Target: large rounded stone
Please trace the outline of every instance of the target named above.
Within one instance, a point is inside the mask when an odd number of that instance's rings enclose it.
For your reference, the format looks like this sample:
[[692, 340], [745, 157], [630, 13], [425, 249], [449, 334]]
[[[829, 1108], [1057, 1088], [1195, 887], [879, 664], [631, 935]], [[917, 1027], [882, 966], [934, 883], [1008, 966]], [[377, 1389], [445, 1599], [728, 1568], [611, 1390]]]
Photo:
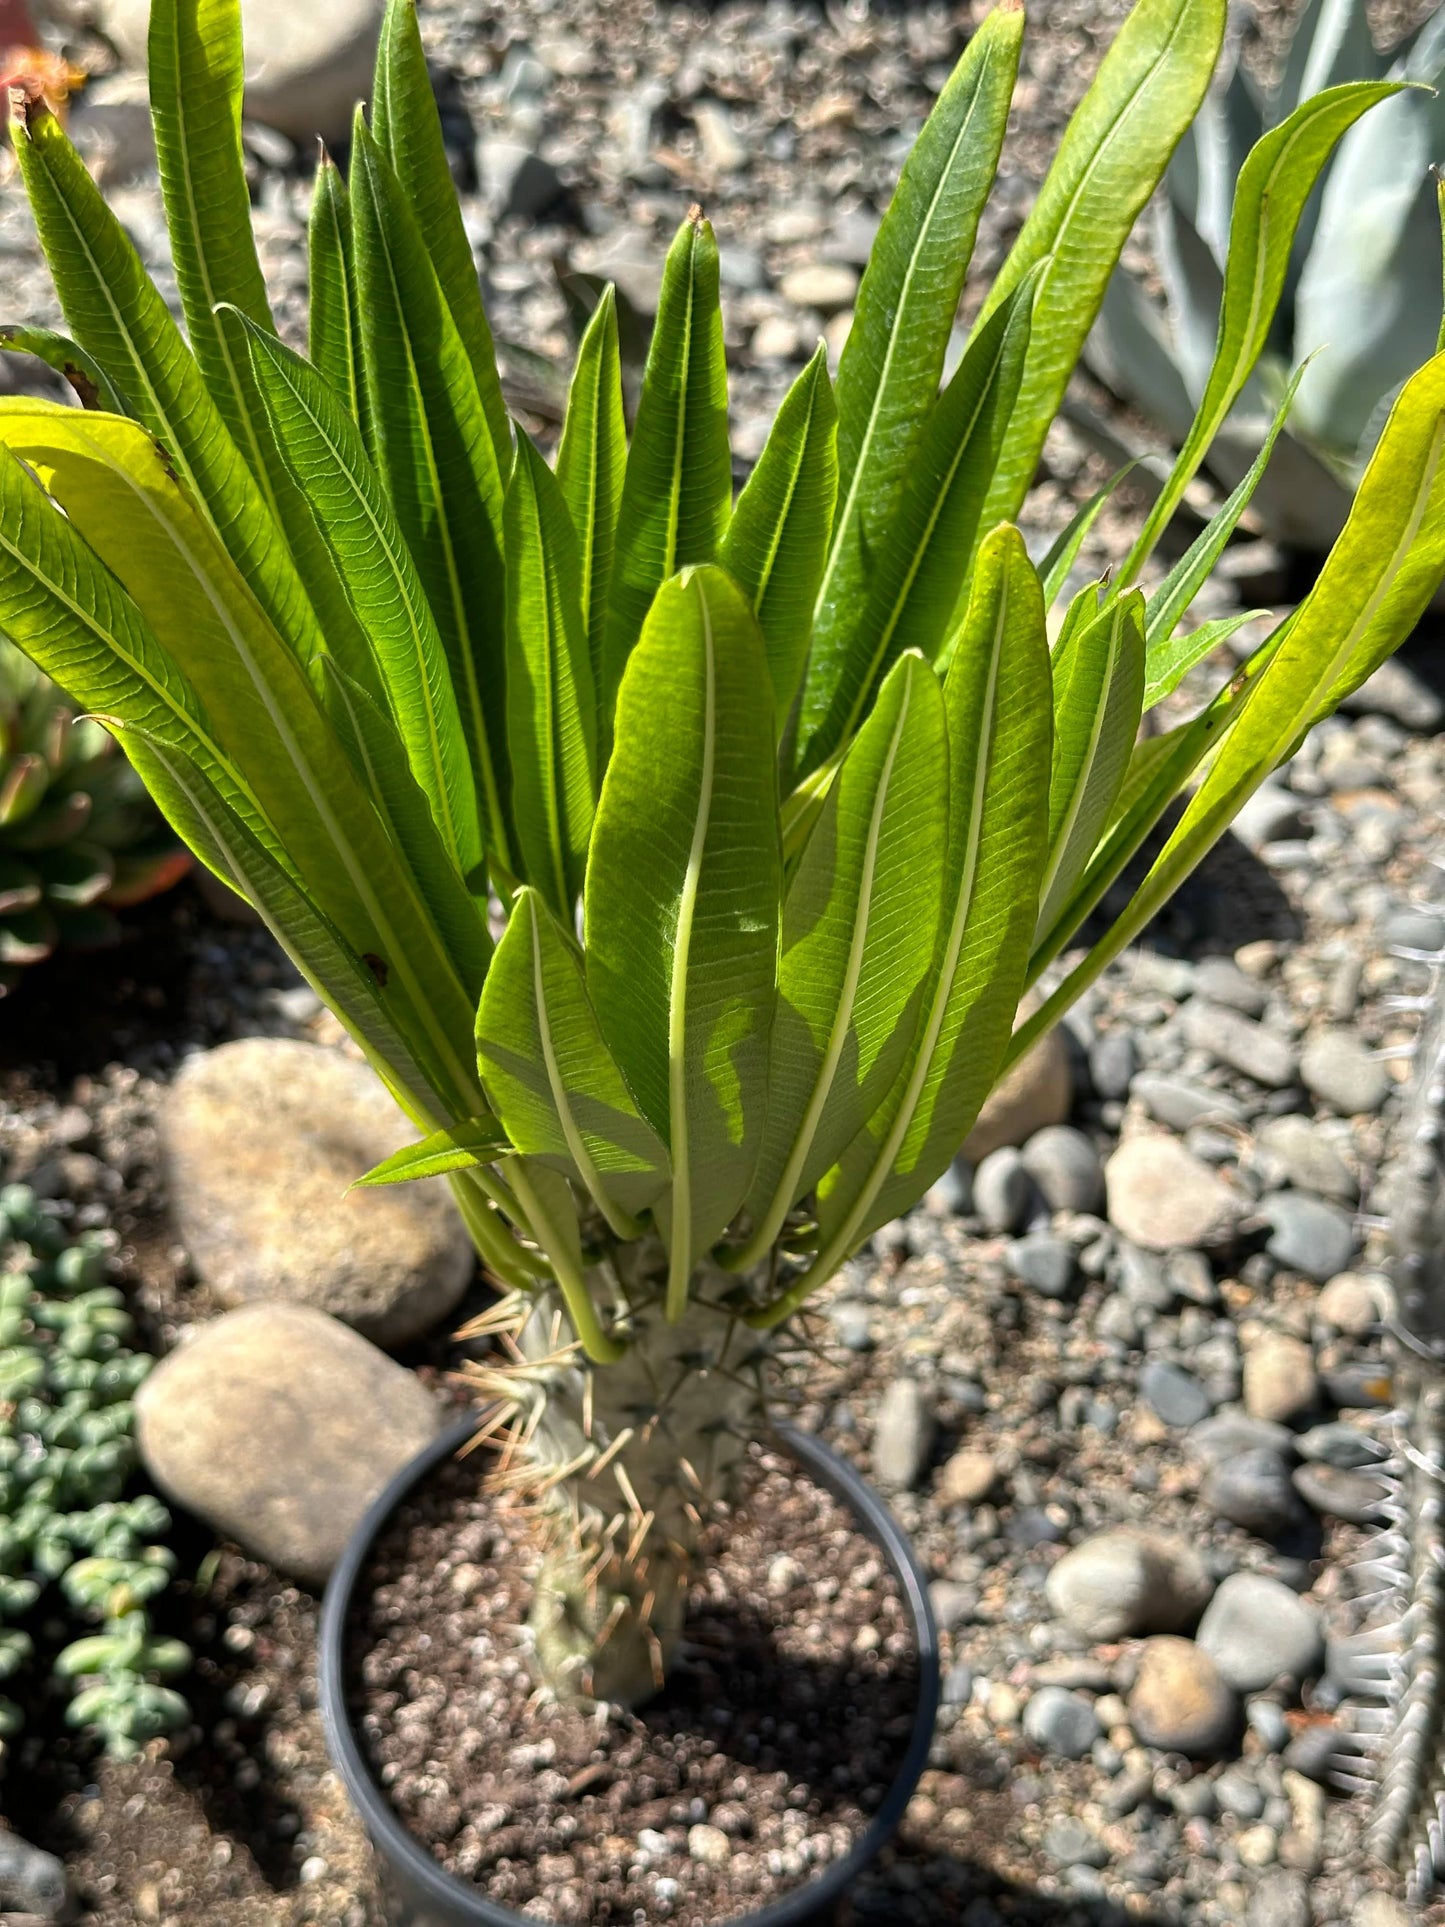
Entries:
[[416, 1136], [369, 1067], [336, 1051], [290, 1040], [248, 1037], [189, 1060], [177, 1077], [162, 1116], [174, 1220], [199, 1274], [229, 1307], [260, 1299], [308, 1304], [337, 1316], [382, 1345], [401, 1345], [429, 1330], [456, 1306], [471, 1274], [474, 1254], [445, 1186], [435, 1180], [349, 1192], [352, 1181]]
[[1198, 1553], [1185, 1539], [1172, 1535], [1125, 1527], [1095, 1534], [1064, 1555], [1049, 1573], [1045, 1588], [1051, 1609], [1072, 1628], [1092, 1641], [1108, 1641], [1135, 1634], [1177, 1632], [1197, 1617], [1208, 1601], [1214, 1585]]
[[435, 1436], [441, 1408], [413, 1374], [336, 1320], [308, 1307], [264, 1304], [242, 1308], [210, 1322], [156, 1367], [137, 1394], [137, 1442], [148, 1474], [169, 1497], [254, 1554], [309, 1584], [322, 1584], [366, 1510], [391, 1477]]
[[1241, 1570], [1222, 1581], [1203, 1617], [1197, 1634], [1200, 1647], [1212, 1657], [1222, 1677], [1240, 1692], [1261, 1691], [1283, 1675], [1302, 1681], [1318, 1671], [1324, 1659], [1324, 1640], [1317, 1611], [1276, 1578]]
[[[302, 146], [320, 137], [332, 144], [346, 139], [355, 102], [369, 95], [384, 0], [313, 0], [305, 6], [294, 0], [242, 0], [246, 87], [243, 107], [247, 115], [285, 134]], [[126, 60], [137, 68], [145, 67], [150, 0], [90, 0], [85, 11]]]
[[1221, 1751], [1232, 1738], [1238, 1722], [1237, 1701], [1209, 1655], [1190, 1640], [1165, 1635], [1149, 1639], [1142, 1648], [1137, 1675], [1128, 1702], [1129, 1721], [1139, 1739], [1148, 1745], [1203, 1758]]
[[1058, 1026], [1053, 1028], [1028, 1051], [989, 1095], [961, 1152], [966, 1161], [975, 1165], [1000, 1146], [1021, 1146], [1044, 1127], [1066, 1122], [1072, 1103], [1072, 1076], [1067, 1044]]
[[1106, 1178], [1109, 1222], [1131, 1243], [1153, 1251], [1181, 1247], [1207, 1249], [1228, 1243], [1245, 1209], [1239, 1196], [1206, 1164], [1170, 1137], [1142, 1133], [1125, 1140], [1106, 1164]]

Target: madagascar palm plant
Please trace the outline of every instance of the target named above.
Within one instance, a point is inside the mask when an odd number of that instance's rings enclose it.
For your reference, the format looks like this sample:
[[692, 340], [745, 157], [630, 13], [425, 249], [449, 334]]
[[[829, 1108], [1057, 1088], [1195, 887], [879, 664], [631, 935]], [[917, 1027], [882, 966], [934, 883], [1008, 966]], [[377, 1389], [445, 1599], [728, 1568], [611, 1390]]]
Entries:
[[[1045, 622], [1081, 548], [1092, 507], [1036, 569], [1013, 522], [1123, 242], [1207, 89], [1224, 28], [1224, 0], [1140, 0], [1105, 60], [945, 388], [942, 361], [1005, 130], [1024, 18], [1005, 0], [970, 40], [907, 164], [878, 238], [834, 384], [821, 351], [794, 383], [746, 489], [732, 502], [716, 242], [696, 209], [672, 242], [636, 421], [625, 426], [612, 301], [600, 302], [580, 348], [555, 466], [507, 415], [409, 0], [389, 9], [369, 117], [357, 116], [347, 180], [324, 159], [315, 186], [308, 355], [276, 338], [251, 237], [238, 131], [241, 67], [236, 0], [154, 0], [149, 57], [157, 144], [187, 342], [50, 113], [21, 100], [14, 144], [73, 340], [30, 334], [31, 347], [71, 374], [85, 408], [0, 403], [0, 626], [113, 729], [190, 847], [257, 907], [423, 1134], [370, 1181], [445, 1173], [491, 1275], [512, 1360], [486, 1377], [545, 1542], [532, 1622], [540, 1674], [558, 1690], [634, 1702], [653, 1688], [675, 1645], [702, 1523], [738, 1492], [767, 1419], [775, 1336], [879, 1226], [910, 1206], [950, 1162], [995, 1080], [1145, 924], [1271, 767], [1399, 642], [1445, 572], [1445, 358], [1405, 385], [1319, 586], [1197, 714], [1140, 740], [1140, 722], [1222, 633], [1183, 624], [1268, 455], [1162, 580], [1146, 565], [1266, 341], [1302, 207], [1333, 144], [1390, 84], [1328, 89], [1261, 140], [1241, 172], [1212, 373], [1191, 435], [1127, 559], [1068, 603], [1051, 651]], [[1054, 965], [1164, 810], [1187, 793], [1181, 816], [1128, 908], [1015, 1030], [1020, 995]]]

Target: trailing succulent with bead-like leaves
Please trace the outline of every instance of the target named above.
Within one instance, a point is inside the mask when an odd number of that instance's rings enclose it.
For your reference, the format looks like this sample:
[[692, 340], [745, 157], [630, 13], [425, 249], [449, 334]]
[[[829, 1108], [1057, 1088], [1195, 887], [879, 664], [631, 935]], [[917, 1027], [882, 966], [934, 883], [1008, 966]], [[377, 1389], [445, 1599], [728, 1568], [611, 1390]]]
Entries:
[[[943, 361], [1004, 134], [1025, 21], [1007, 0], [973, 34], [908, 160], [876, 241], [835, 383], [822, 350], [794, 381], [747, 487], [733, 503], [717, 244], [695, 208], [670, 247], [635, 421], [625, 422], [614, 301], [602, 297], [580, 346], [555, 465], [508, 416], [409, 0], [390, 0], [369, 115], [357, 115], [347, 180], [323, 159], [313, 202], [308, 355], [277, 340], [251, 234], [239, 134], [242, 65], [237, 0], [154, 0], [148, 61], [157, 147], [187, 341], [51, 115], [22, 101], [15, 150], [74, 341], [34, 341], [99, 407], [0, 406], [0, 627], [108, 721], [190, 847], [257, 907], [424, 1134], [368, 1181], [446, 1174], [486, 1265], [507, 1291], [490, 1319], [511, 1357], [482, 1371], [505, 1480], [529, 1496], [543, 1548], [531, 1624], [539, 1674], [556, 1691], [632, 1703], [653, 1690], [675, 1649], [703, 1527], [743, 1492], [779, 1368], [778, 1336], [845, 1259], [946, 1169], [996, 1079], [1140, 931], [1272, 767], [1400, 642], [1445, 574], [1445, 357], [1428, 361], [1403, 389], [1319, 586], [1201, 710], [1141, 739], [1140, 722], [1237, 623], [1188, 630], [1187, 615], [1265, 467], [1278, 419], [1246, 480], [1166, 575], [1149, 559], [1265, 347], [1301, 213], [1332, 146], [1393, 84], [1328, 89], [1262, 141], [1241, 171], [1212, 372], [1193, 428], [1128, 557], [1049, 618], [1100, 504], [1090, 504], [1036, 569], [1014, 522], [1123, 243], [1205, 95], [1225, 31], [1224, 0], [1139, 0], [1102, 65], [946, 386]], [[1079, 930], [1175, 799], [1188, 799], [1126, 911], [1081, 952]], [[1020, 997], [1053, 986], [1016, 1031]]]
[[1091, 369], [1178, 442], [1187, 436], [1210, 373], [1215, 323], [1227, 261], [1230, 213], [1247, 158], [1262, 137], [1339, 82], [1388, 79], [1408, 84], [1342, 137], [1295, 234], [1283, 292], [1259, 364], [1210, 450], [1205, 466], [1224, 489], [1232, 489], [1249, 469], [1294, 369], [1303, 368], [1288, 423], [1252, 506], [1268, 531], [1291, 548], [1325, 553], [1344, 524], [1353, 494], [1401, 386], [1436, 346], [1441, 278], [1440, 218], [1431, 166], [1445, 146], [1445, 95], [1436, 90], [1445, 66], [1445, 12], [1436, 12], [1387, 57], [1376, 51], [1364, 0], [1308, 0], [1297, 16], [1279, 83], [1266, 95], [1230, 51], [1224, 82], [1211, 91], [1173, 157], [1154, 207], [1154, 249], [1166, 299], [1162, 311], [1124, 268], [1114, 275], [1085, 353]]
[[[120, 1291], [105, 1282], [112, 1239], [101, 1231], [69, 1237], [59, 1214], [21, 1183], [0, 1188], [0, 1682], [14, 1679], [34, 1659], [34, 1640], [23, 1624], [55, 1587], [77, 1621], [102, 1627], [71, 1642], [55, 1657], [54, 1673], [74, 1689], [66, 1714], [71, 1724], [97, 1732], [109, 1751], [123, 1757], [190, 1718], [184, 1698], [162, 1682], [188, 1669], [191, 1655], [181, 1642], [154, 1634], [146, 1607], [170, 1583], [175, 1558], [159, 1541], [171, 1524], [166, 1508], [151, 1494], [124, 1497], [135, 1464], [133, 1395], [154, 1361], [126, 1345], [133, 1328]], [[22, 1723], [21, 1708], [0, 1696], [0, 1738], [12, 1738]]]
[[17, 985], [23, 967], [44, 960], [61, 944], [96, 947], [113, 942], [119, 930], [114, 912], [163, 891], [190, 867], [190, 855], [161, 821], [139, 777], [102, 724], [77, 714], [76, 706], [14, 646], [0, 637], [0, 996]]

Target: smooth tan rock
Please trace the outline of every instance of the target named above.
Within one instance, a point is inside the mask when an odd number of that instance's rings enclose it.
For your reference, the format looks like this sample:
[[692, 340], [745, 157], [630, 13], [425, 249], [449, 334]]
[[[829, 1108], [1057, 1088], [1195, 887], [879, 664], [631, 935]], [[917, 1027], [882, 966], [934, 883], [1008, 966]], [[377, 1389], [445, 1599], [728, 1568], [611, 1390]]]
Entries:
[[415, 1375], [332, 1317], [306, 1307], [269, 1304], [246, 1307], [213, 1320], [157, 1366], [136, 1396], [136, 1436], [145, 1470], [167, 1496], [252, 1553], [310, 1585], [322, 1585], [364, 1513], [393, 1475], [429, 1443], [440, 1425], [441, 1408]]
[[1218, 1752], [1233, 1738], [1238, 1716], [1237, 1701], [1208, 1654], [1192, 1641], [1170, 1635], [1148, 1639], [1142, 1648], [1135, 1683], [1128, 1700], [1130, 1725], [1143, 1744], [1204, 1758]]
[[[355, 102], [369, 96], [384, 0], [247, 0], [242, 0], [246, 87], [243, 110], [250, 117], [283, 132], [299, 145], [309, 146], [318, 136], [333, 144], [346, 138]], [[132, 66], [145, 68], [150, 0], [64, 0], [68, 12], [84, 12]]]
[[1208, 1250], [1230, 1241], [1245, 1210], [1242, 1200], [1210, 1167], [1170, 1137], [1142, 1133], [1124, 1141], [1108, 1162], [1105, 1171], [1109, 1222], [1129, 1242], [1154, 1251], [1182, 1247]]
[[976, 1505], [986, 1500], [999, 1484], [999, 1469], [995, 1457], [987, 1452], [965, 1448], [954, 1453], [940, 1470], [936, 1484], [937, 1497], [943, 1505]]
[[1286, 1333], [1266, 1333], [1246, 1351], [1243, 1362], [1243, 1404], [1252, 1418], [1286, 1424], [1308, 1411], [1317, 1400], [1319, 1387], [1312, 1351], [1308, 1344]]
[[263, 1299], [310, 1305], [342, 1319], [381, 1345], [402, 1345], [427, 1331], [453, 1310], [471, 1277], [474, 1260], [470, 1242], [444, 1184], [435, 1180], [360, 1191], [347, 1189], [356, 1178], [416, 1136], [368, 1065], [334, 1050], [292, 1040], [248, 1037], [188, 1060], [173, 1084], [161, 1118], [175, 1226], [199, 1274], [228, 1307]]
[[963, 1158], [975, 1165], [994, 1150], [1004, 1146], [1020, 1147], [1040, 1129], [1067, 1121], [1072, 1103], [1072, 1078], [1067, 1046], [1058, 1027], [1046, 1033], [1006, 1076], [985, 1101], [973, 1130], [962, 1148]]

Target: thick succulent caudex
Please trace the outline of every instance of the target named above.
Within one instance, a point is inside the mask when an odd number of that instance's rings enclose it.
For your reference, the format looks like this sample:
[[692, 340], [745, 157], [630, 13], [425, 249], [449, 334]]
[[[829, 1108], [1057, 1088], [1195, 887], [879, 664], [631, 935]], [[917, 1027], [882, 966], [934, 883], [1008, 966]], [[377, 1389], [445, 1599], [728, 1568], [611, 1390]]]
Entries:
[[1385, 1490], [1378, 1527], [1356, 1577], [1366, 1624], [1340, 1643], [1334, 1665], [1350, 1690], [1354, 1748], [1338, 1765], [1341, 1783], [1371, 1796], [1370, 1848], [1402, 1880], [1410, 1903], [1419, 1904], [1445, 1880], [1445, 1004], [1445, 953], [1403, 953], [1431, 970], [1430, 988], [1409, 1002], [1421, 1013], [1411, 1083], [1378, 1203], [1388, 1225], [1396, 1309], [1385, 1331], [1396, 1404], [1385, 1421], [1379, 1474]]
[[[26, 1621], [61, 1600], [80, 1625], [101, 1625], [63, 1647], [54, 1660], [55, 1675], [73, 1688], [67, 1719], [98, 1734], [111, 1753], [124, 1757], [190, 1718], [185, 1700], [163, 1681], [189, 1668], [191, 1655], [181, 1642], [154, 1634], [147, 1607], [170, 1582], [175, 1559], [160, 1541], [171, 1523], [164, 1506], [151, 1494], [124, 1497], [135, 1463], [133, 1395], [154, 1360], [126, 1346], [132, 1325], [120, 1292], [105, 1282], [113, 1238], [93, 1231], [71, 1240], [58, 1214], [23, 1184], [0, 1187], [0, 1680], [13, 1680], [36, 1656]], [[14, 1700], [0, 1697], [0, 1739], [18, 1732], [23, 1714]]]
[[1387, 56], [1374, 46], [1365, 0], [1309, 0], [1300, 10], [1278, 84], [1265, 94], [1230, 49], [1223, 74], [1176, 153], [1155, 206], [1155, 253], [1166, 299], [1161, 310], [1129, 271], [1116, 273], [1085, 354], [1092, 370], [1178, 444], [1188, 435], [1207, 382], [1229, 239], [1231, 210], [1249, 169], [1280, 158], [1280, 128], [1309, 100], [1325, 108], [1342, 82], [1413, 82], [1341, 138], [1317, 194], [1300, 219], [1267, 349], [1210, 450], [1207, 471], [1228, 491], [1247, 473], [1293, 371], [1306, 365], [1270, 470], [1255, 496], [1254, 511], [1271, 535], [1292, 548], [1319, 555], [1333, 543], [1400, 384], [1435, 345], [1442, 268], [1434, 165], [1445, 151], [1445, 97], [1436, 91], [1445, 63], [1445, 16], [1437, 12]]
[[53, 683], [0, 635], [0, 995], [14, 987], [24, 966], [42, 961], [61, 944], [96, 946], [113, 941], [118, 929], [114, 912], [166, 888], [188, 869], [191, 857], [160, 819], [138, 776], [101, 723], [82, 716]]
[[[947, 1168], [995, 1081], [1140, 932], [1263, 779], [1408, 633], [1445, 573], [1445, 355], [1404, 383], [1319, 586], [1207, 702], [1163, 733], [1140, 724], [1245, 618], [1191, 629], [1187, 616], [1267, 466], [1277, 419], [1240, 486], [1161, 580], [1150, 559], [1266, 349], [1297, 227], [1333, 145], [1398, 90], [1365, 82], [1303, 103], [1241, 187], [1205, 401], [1127, 557], [1071, 598], [1065, 589], [1106, 492], [1082, 509], [1037, 568], [1016, 525], [1048, 434], [1127, 237], [1206, 95], [1225, 34], [1226, 0], [1139, 0], [1102, 63], [948, 381], [942, 379], [975, 238], [1001, 153], [1025, 24], [1018, 0], [1002, 0], [971, 36], [909, 158], [879, 231], [835, 378], [821, 346], [784, 399], [751, 480], [734, 502], [718, 243], [696, 207], [669, 246], [635, 421], [625, 421], [615, 303], [604, 294], [580, 342], [555, 463], [509, 418], [410, 0], [389, 3], [369, 115], [357, 115], [347, 177], [324, 159], [313, 204], [308, 355], [277, 339], [252, 235], [240, 136], [242, 67], [238, 0], [152, 0], [151, 107], [185, 335], [51, 113], [20, 100], [14, 149], [73, 340], [24, 330], [25, 345], [71, 376], [83, 408], [0, 401], [0, 628], [111, 727], [189, 847], [256, 908], [358, 1042], [422, 1134], [367, 1181], [446, 1174], [488, 1272], [511, 1293], [488, 1322], [510, 1350], [480, 1374], [504, 1479], [530, 1495], [543, 1551], [532, 1644], [551, 1689], [633, 1701], [653, 1689], [675, 1646], [703, 1528], [736, 1501], [769, 1409], [770, 1348], [844, 1262]], [[1081, 930], [1167, 813], [1175, 823], [1129, 905], [1088, 948]]]

